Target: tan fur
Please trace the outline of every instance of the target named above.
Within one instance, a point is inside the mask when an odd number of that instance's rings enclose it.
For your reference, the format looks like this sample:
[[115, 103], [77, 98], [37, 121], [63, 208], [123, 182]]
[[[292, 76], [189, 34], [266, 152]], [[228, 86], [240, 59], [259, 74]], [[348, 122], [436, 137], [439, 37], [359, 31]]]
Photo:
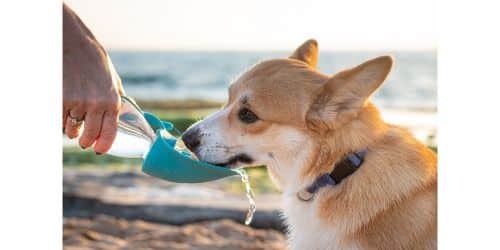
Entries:
[[[437, 160], [436, 154], [418, 141], [406, 130], [384, 122], [377, 109], [369, 100], [370, 95], [381, 85], [389, 73], [393, 62], [391, 57], [383, 56], [368, 61], [356, 67], [342, 71], [331, 77], [316, 70], [318, 48], [316, 40], [308, 40], [287, 59], [275, 59], [256, 64], [231, 85], [229, 101], [217, 115], [194, 126], [205, 129], [201, 147], [206, 153], [197, 154], [202, 160], [227, 158], [232, 153], [245, 152], [256, 159], [255, 164], [266, 164], [274, 182], [283, 189], [285, 200], [297, 208], [285, 208], [285, 213], [290, 210], [291, 231], [291, 248], [303, 248], [305, 244], [310, 249], [359, 249], [436, 249], [436, 190]], [[338, 185], [321, 189], [310, 204], [296, 200], [294, 194], [309, 184], [319, 175], [331, 172], [335, 163], [347, 154], [364, 148], [369, 149], [362, 167]], [[242, 123], [238, 118], [238, 111], [244, 107], [250, 109], [259, 117], [259, 121], [251, 124]], [[319, 229], [321, 237], [308, 243], [305, 234], [292, 232], [297, 229], [307, 233]], [[301, 220], [301, 226], [292, 224]], [[306, 212], [313, 208], [312, 214]]]

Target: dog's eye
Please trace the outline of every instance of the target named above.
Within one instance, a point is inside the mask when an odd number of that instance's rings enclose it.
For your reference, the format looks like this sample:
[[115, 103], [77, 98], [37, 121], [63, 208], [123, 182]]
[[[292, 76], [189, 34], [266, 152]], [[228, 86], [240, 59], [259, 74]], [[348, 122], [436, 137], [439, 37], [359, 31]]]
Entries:
[[256, 122], [259, 119], [253, 112], [246, 108], [244, 108], [240, 110], [238, 114], [239, 119], [245, 123], [249, 123], [248, 124]]

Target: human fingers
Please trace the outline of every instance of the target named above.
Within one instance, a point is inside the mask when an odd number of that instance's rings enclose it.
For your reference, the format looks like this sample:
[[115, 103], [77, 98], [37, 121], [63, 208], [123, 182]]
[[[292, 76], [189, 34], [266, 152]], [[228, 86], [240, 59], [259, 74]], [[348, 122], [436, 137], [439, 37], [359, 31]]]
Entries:
[[94, 147], [94, 151], [97, 153], [106, 153], [111, 147], [116, 137], [118, 126], [118, 112], [105, 112], [102, 123], [102, 128], [98, 139]]
[[96, 111], [88, 112], [85, 118], [85, 125], [82, 134], [79, 139], [79, 143], [81, 147], [85, 149], [86, 148], [93, 145], [96, 140], [98, 137], [101, 131], [103, 116], [103, 111], [95, 110]]
[[83, 111], [71, 110], [68, 114], [66, 121], [65, 130], [66, 135], [70, 138], [76, 138], [79, 134], [80, 128], [82, 124], [85, 117], [85, 113]]

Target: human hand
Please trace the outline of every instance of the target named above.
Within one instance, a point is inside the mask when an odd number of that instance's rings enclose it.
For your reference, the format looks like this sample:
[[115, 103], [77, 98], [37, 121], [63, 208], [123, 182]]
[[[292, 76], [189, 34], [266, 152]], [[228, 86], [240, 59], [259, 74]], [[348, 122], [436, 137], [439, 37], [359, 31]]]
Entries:
[[83, 149], [94, 145], [94, 150], [98, 155], [107, 152], [110, 148], [116, 136], [120, 103], [120, 95], [124, 95], [120, 79], [109, 57], [105, 51], [71, 10], [64, 5], [64, 18], [63, 73], [63, 127], [66, 134], [69, 138], [79, 137], [82, 123], [84, 123], [83, 131], [78, 142]]

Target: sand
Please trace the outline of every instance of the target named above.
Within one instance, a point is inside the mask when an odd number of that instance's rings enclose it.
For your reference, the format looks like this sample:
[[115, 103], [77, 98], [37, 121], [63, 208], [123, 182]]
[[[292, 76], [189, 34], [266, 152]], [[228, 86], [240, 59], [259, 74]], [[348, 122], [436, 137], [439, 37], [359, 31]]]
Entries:
[[64, 218], [64, 224], [63, 237], [64, 249], [163, 249], [202, 249], [206, 250], [215, 249], [267, 249], [271, 250], [286, 249], [285, 235], [275, 230], [254, 229], [226, 219], [176, 226], [146, 222], [141, 220], [126, 220], [104, 215], [98, 215], [93, 220], [81, 218]]

